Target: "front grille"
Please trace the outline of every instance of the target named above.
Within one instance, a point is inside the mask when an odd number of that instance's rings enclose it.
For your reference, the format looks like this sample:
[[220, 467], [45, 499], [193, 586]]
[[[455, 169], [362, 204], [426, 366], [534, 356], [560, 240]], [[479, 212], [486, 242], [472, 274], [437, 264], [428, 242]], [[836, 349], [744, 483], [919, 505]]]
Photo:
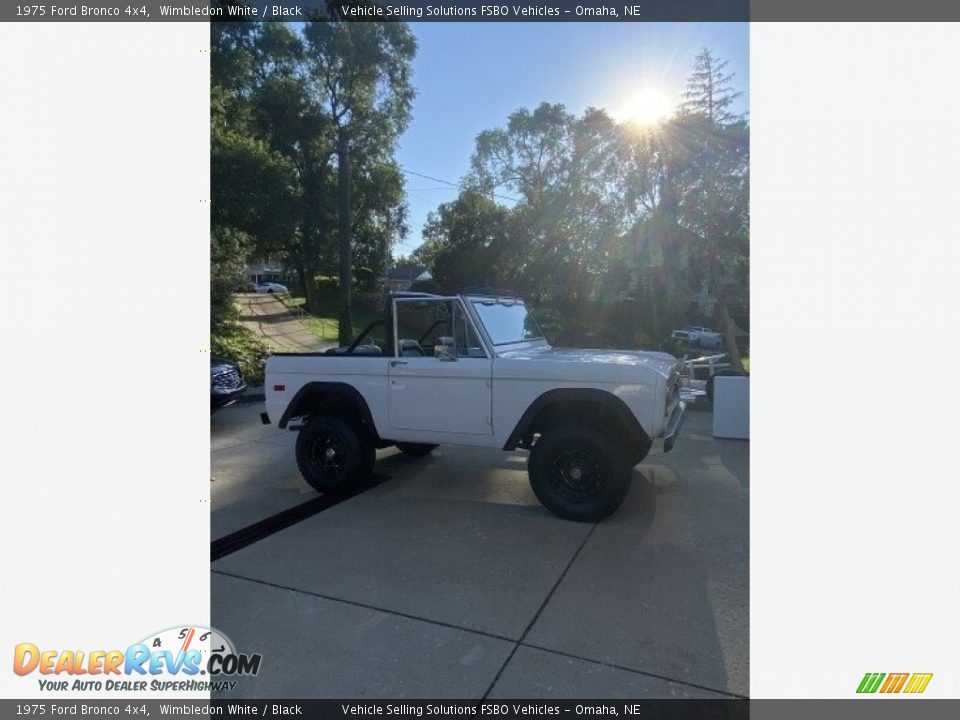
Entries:
[[235, 369], [231, 369], [219, 371], [212, 376], [212, 385], [217, 388], [222, 389], [234, 389], [242, 386], [242, 378], [239, 372]]
[[679, 398], [681, 381], [680, 375], [678, 371], [674, 370], [670, 375], [668, 382], [667, 391], [666, 403], [668, 411], [672, 407]]

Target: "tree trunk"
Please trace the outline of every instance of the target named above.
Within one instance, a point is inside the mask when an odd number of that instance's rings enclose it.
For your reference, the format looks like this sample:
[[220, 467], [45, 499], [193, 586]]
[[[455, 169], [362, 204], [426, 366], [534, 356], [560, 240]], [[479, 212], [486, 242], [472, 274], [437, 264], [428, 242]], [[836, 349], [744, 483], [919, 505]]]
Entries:
[[315, 274], [312, 270], [305, 274], [304, 285], [305, 303], [307, 312], [315, 315], [321, 312], [319, 297], [319, 293], [315, 278]]
[[302, 234], [301, 263], [303, 270], [302, 280], [305, 298], [305, 309], [310, 313], [317, 313], [319, 309], [314, 277], [316, 273], [318, 248], [317, 236], [318, 230], [317, 210], [320, 206], [321, 200], [319, 194], [322, 188], [322, 184], [318, 168], [319, 164], [316, 158], [308, 154], [305, 160], [304, 182], [304, 213]]
[[735, 326], [730, 316], [728, 306], [724, 300], [718, 303], [718, 310], [722, 328], [724, 330], [726, 342], [732, 368], [743, 371], [742, 361], [736, 339]]
[[339, 241], [339, 292], [340, 300], [339, 329], [339, 345], [344, 346], [349, 345], [353, 338], [351, 304], [352, 266], [350, 188], [349, 136], [347, 128], [340, 127], [338, 139], [338, 189]]

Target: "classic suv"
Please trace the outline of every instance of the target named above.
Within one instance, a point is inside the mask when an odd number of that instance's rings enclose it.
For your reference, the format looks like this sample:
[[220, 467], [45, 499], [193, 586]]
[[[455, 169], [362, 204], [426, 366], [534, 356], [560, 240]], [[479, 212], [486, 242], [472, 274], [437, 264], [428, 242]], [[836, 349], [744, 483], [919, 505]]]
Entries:
[[400, 293], [388, 297], [384, 318], [371, 323], [349, 347], [333, 349], [322, 354], [274, 354], [267, 359], [265, 424], [274, 419], [280, 428], [298, 429], [296, 456], [301, 473], [312, 486], [323, 492], [343, 491], [372, 472], [376, 448], [394, 445], [407, 454], [426, 455], [440, 443], [529, 451], [528, 472], [533, 491], [546, 508], [565, 519], [599, 521], [620, 506], [629, 488], [631, 468], [646, 457], [656, 439], [663, 438], [663, 451], [670, 451], [683, 425], [685, 406], [679, 399], [680, 362], [666, 353], [617, 350], [580, 350], [551, 348], [524, 302], [514, 297], [472, 294], [447, 297], [420, 293]]

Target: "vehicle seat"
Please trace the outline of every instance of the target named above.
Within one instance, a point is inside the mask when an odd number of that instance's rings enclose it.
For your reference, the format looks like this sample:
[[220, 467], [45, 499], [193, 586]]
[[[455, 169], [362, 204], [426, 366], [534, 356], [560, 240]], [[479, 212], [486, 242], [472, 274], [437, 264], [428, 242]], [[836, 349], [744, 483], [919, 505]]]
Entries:
[[412, 339], [399, 339], [399, 345], [400, 355], [403, 357], [425, 357], [426, 355], [423, 349], [417, 341]]
[[[376, 345], [372, 343], [357, 346], [351, 354], [353, 356], [381, 356], [382, 350]], [[346, 355], [349, 347], [337, 347], [328, 349], [323, 353], [326, 355]]]

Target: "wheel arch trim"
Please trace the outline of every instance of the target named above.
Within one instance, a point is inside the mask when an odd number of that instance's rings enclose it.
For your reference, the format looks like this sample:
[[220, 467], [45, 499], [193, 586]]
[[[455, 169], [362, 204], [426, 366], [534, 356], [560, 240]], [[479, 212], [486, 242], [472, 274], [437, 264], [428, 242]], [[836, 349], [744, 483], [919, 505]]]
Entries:
[[346, 402], [356, 409], [365, 425], [367, 425], [378, 441], [379, 435], [368, 404], [362, 394], [354, 387], [346, 383], [313, 381], [306, 384], [299, 389], [287, 406], [278, 422], [278, 428], [285, 429], [291, 419], [303, 415], [318, 398], [327, 398]]
[[572, 403], [596, 403], [612, 411], [614, 415], [631, 438], [649, 445], [652, 440], [623, 400], [610, 392], [594, 388], [559, 388], [544, 392], [535, 399], [523, 414], [503, 446], [503, 450], [515, 450], [539, 414], [548, 407]]

